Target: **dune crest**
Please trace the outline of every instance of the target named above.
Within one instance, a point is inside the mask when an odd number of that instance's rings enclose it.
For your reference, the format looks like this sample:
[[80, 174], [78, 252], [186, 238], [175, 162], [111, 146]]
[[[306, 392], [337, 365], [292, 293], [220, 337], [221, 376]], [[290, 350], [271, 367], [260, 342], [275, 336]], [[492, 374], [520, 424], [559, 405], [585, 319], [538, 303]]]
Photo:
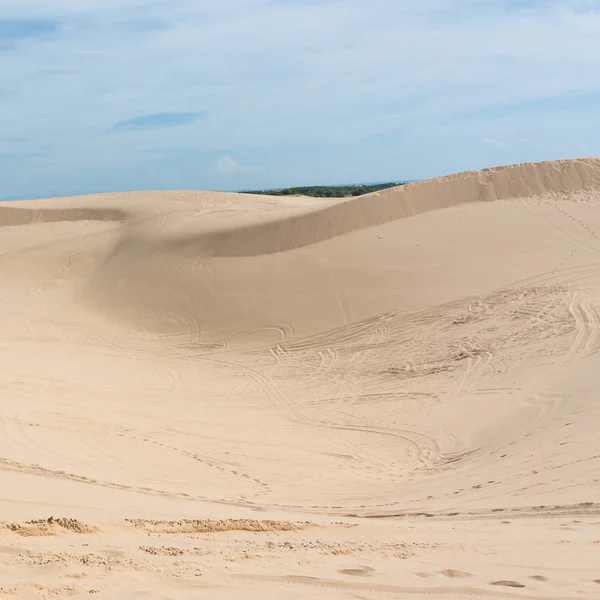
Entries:
[[[391, 189], [350, 200], [287, 208], [283, 217], [262, 212], [258, 218], [252, 211], [228, 214], [228, 219], [211, 221], [207, 214], [208, 226], [192, 212], [193, 194], [185, 211], [165, 204], [160, 216], [124, 227], [119, 242], [89, 279], [85, 292], [89, 301], [147, 330], [183, 339], [185, 343], [215, 343], [234, 333], [275, 332], [268, 339], [278, 339], [280, 330], [304, 335], [342, 326], [400, 308], [410, 308], [428, 301], [406, 302], [404, 287], [412, 265], [413, 246], [403, 247], [402, 240], [373, 240], [378, 225], [384, 234], [397, 221], [418, 215], [423, 223], [425, 213], [472, 203], [515, 199], [528, 206], [536, 205], [534, 198], [549, 198], [551, 202], [570, 194], [588, 195], [600, 188], [600, 158], [504, 167], [450, 176]], [[381, 255], [383, 249], [398, 258], [397, 262]], [[363, 291], [357, 283], [366, 278], [369, 288]], [[373, 273], [372, 265], [386, 265], [379, 273]], [[202, 211], [202, 195], [198, 195], [197, 211]], [[397, 231], [413, 225], [397, 223]], [[452, 300], [455, 295], [438, 298]], [[475, 285], [470, 293], [480, 292]]]
[[[600, 159], [578, 159], [543, 163], [529, 163], [457, 174], [391, 188], [344, 201], [326, 208], [275, 222], [228, 230], [210, 235], [211, 256], [227, 257], [248, 256], [293, 250], [365, 228], [385, 224], [391, 221], [465, 203], [524, 198], [548, 194], [561, 194], [576, 191], [597, 190], [600, 186]], [[188, 237], [178, 241], [180, 247], [193, 246], [193, 238]]]

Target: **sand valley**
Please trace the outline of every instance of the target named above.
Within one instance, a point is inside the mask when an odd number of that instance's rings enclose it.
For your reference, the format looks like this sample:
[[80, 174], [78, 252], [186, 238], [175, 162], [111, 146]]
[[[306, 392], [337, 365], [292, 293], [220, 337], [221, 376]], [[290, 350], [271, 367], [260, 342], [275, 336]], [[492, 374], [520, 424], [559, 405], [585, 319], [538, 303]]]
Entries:
[[600, 159], [578, 159], [504, 167], [443, 177], [346, 200], [259, 196], [210, 192], [137, 192], [0, 203], [0, 598], [231, 599], [600, 598]]

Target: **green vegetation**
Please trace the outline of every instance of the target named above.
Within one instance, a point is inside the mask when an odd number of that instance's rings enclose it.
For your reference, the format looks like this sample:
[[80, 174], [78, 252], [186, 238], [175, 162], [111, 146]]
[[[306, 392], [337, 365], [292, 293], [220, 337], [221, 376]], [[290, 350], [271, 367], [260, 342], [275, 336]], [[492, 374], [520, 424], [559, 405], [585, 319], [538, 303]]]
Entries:
[[252, 194], [257, 194], [279, 196], [293, 196], [302, 195], [315, 197], [334, 198], [340, 198], [358, 196], [404, 184], [391, 182], [382, 184], [364, 185], [315, 186], [296, 187], [272, 190], [260, 190], [244, 191], [241, 193]]

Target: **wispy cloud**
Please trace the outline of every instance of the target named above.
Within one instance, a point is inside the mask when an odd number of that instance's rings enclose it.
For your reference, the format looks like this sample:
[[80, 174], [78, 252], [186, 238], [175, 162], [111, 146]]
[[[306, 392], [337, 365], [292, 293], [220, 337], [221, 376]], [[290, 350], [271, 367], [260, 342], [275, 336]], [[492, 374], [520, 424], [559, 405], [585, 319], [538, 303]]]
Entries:
[[155, 130], [183, 126], [191, 123], [203, 116], [203, 112], [198, 111], [196, 112], [168, 112], [143, 115], [130, 119], [119, 122], [112, 126], [110, 130], [114, 132]]
[[484, 144], [497, 148], [505, 148], [506, 146], [506, 142], [497, 139], [491, 138], [484, 138], [483, 141]]
[[35, 19], [27, 18], [19, 19], [1, 18], [0, 12], [0, 51], [12, 49], [18, 41], [34, 38], [39, 38], [58, 33], [60, 23], [56, 20], [46, 19]]
[[218, 171], [223, 174], [228, 175], [236, 175], [248, 171], [249, 167], [241, 165], [236, 161], [228, 156], [224, 156], [217, 160], [215, 165]]
[[7, 161], [22, 161], [23, 159], [42, 158], [48, 155], [47, 153], [41, 152], [6, 152], [0, 151], [0, 160]]
[[[171, 173], [178, 186], [190, 188], [215, 187], [232, 180], [239, 186], [275, 187], [304, 182], [410, 179], [486, 166], [501, 154], [503, 162], [558, 158], [584, 150], [588, 154], [600, 154], [600, 0], [295, 0], [51, 0], [0, 0], [0, 39], [11, 40], [0, 61], [0, 130], [5, 138], [27, 138], [22, 151], [50, 150], [47, 159], [35, 161], [34, 177], [26, 159], [0, 170], [4, 193], [22, 195], [35, 187], [35, 195], [69, 185], [74, 189], [139, 189], [165, 185], [157, 173]], [[264, 165], [264, 169], [243, 170], [246, 165]], [[519, 142], [523, 137], [537, 140], [536, 145]], [[148, 154], [149, 136], [157, 152]], [[5, 139], [2, 151], [13, 150]]]

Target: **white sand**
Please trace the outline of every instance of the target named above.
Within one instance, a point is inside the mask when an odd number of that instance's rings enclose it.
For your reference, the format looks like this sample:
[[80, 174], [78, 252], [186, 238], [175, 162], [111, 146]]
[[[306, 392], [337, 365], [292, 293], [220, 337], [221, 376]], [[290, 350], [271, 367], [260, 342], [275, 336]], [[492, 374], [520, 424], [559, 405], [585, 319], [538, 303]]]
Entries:
[[0, 598], [181, 598], [589, 598], [600, 597], [600, 222], [600, 158], [514, 166], [441, 178], [344, 201], [193, 192], [122, 193], [0, 204]]

